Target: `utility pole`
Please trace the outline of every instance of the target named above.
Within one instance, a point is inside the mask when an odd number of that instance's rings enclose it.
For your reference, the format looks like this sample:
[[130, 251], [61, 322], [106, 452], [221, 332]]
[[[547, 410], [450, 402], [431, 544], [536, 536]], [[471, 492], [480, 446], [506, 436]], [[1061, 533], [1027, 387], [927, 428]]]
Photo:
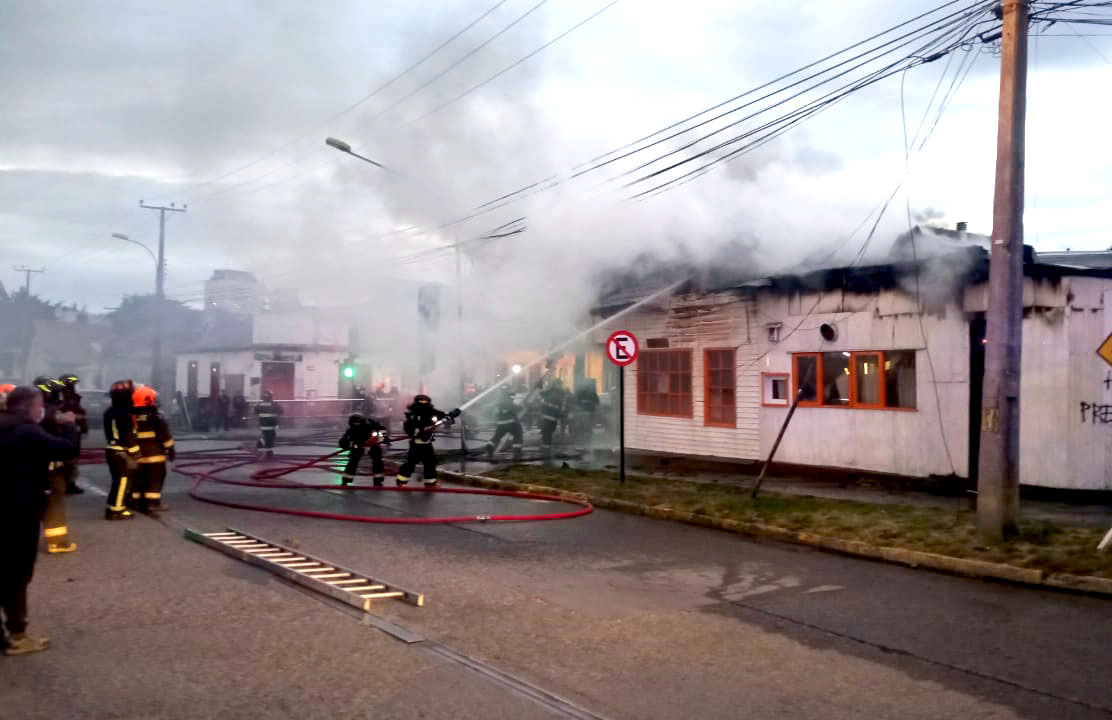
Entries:
[[17, 272], [21, 272], [25, 273], [25, 278], [24, 291], [28, 298], [30, 296], [31, 276], [33, 273], [40, 274], [45, 272], [45, 268], [34, 269], [24, 266], [13, 266], [13, 270]]
[[164, 294], [164, 274], [165, 266], [164, 253], [166, 212], [186, 212], [187, 206], [178, 209], [173, 202], [170, 207], [146, 205], [141, 199], [139, 203], [140, 208], [158, 210], [160, 221], [156, 277], [156, 306], [155, 333], [153, 350], [152, 369], [150, 383], [157, 390], [161, 387], [160, 376], [162, 334], [162, 318]]
[[1022, 336], [1024, 157], [1028, 20], [1029, 0], [1003, 0], [1000, 7], [1003, 20], [996, 175], [986, 329], [986, 339], [980, 443], [977, 507], [977, 533], [982, 542], [997, 543], [1016, 532], [1019, 507], [1020, 376]]
[[[456, 354], [457, 362], [459, 407], [466, 403], [465, 392], [463, 356], [463, 315], [462, 292], [461, 259], [461, 243], [456, 230], [455, 235], [455, 261], [457, 312], [457, 350]], [[466, 418], [460, 417], [460, 434], [461, 468], [465, 467], [467, 455], [466, 434]]]

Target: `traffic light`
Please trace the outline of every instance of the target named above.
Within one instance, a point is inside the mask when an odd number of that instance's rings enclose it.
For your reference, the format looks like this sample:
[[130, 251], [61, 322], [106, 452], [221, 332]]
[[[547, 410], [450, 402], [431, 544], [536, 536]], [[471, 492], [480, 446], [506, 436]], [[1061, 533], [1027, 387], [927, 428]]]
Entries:
[[341, 368], [343, 377], [347, 379], [352, 379], [356, 376], [355, 366], [350, 361], [344, 363]]

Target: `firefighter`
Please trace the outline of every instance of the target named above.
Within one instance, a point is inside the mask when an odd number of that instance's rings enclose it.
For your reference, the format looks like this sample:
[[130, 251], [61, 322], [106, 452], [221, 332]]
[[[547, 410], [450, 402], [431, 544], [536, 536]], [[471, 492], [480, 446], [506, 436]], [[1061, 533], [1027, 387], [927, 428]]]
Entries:
[[434, 408], [428, 395], [418, 394], [407, 408], [403, 428], [410, 441], [407, 457], [400, 469], [396, 481], [397, 486], [407, 486], [410, 477], [418, 464], [423, 464], [423, 479], [425, 487], [435, 487], [438, 481], [437, 474], [437, 460], [433, 444], [435, 431], [440, 425], [453, 423], [460, 413], [459, 408], [447, 413]]
[[521, 461], [523, 445], [523, 430], [519, 411], [516, 405], [512, 388], [507, 384], [502, 390], [502, 396], [497, 407], [495, 420], [496, 424], [495, 434], [486, 446], [488, 460], [493, 460], [493, 456], [507, 435], [512, 436], [513, 461]]
[[585, 378], [582, 385], [578, 387], [575, 394], [574, 403], [576, 410], [576, 420], [573, 434], [577, 446], [589, 446], [592, 439], [596, 415], [600, 402], [596, 387], [596, 380], [592, 378]]
[[[61, 411], [74, 413], [78, 432], [79, 452], [81, 437], [87, 434], [89, 429], [86, 411], [81, 402], [81, 395], [77, 393], [78, 376], [74, 374], [60, 376], [59, 381], [62, 385], [61, 398]], [[79, 461], [75, 459], [66, 463], [65, 469], [66, 483], [66, 494], [80, 494], [85, 491], [76, 483]]]
[[541, 423], [542, 443], [546, 456], [552, 454], [554, 435], [559, 424], [565, 413], [565, 392], [562, 381], [555, 378], [541, 393]]
[[131, 494], [136, 482], [140, 452], [139, 440], [136, 436], [133, 399], [134, 387], [132, 380], [122, 380], [113, 383], [109, 391], [111, 405], [103, 417], [103, 426], [106, 438], [105, 455], [111, 478], [111, 485], [107, 497], [105, 513], [106, 520], [123, 520], [135, 517], [128, 506], [133, 504]]
[[261, 449], [266, 457], [272, 457], [277, 434], [279, 427], [279, 419], [283, 411], [282, 407], [274, 401], [272, 392], [265, 389], [262, 393], [262, 401], [256, 405], [254, 411], [258, 419], [258, 424], [260, 432], [260, 437], [257, 442], [257, 448]]
[[[77, 549], [76, 543], [71, 541], [68, 532], [65, 502], [66, 488], [65, 461], [51, 461], [48, 466], [48, 485], [49, 489], [43, 522], [47, 553], [54, 554], [73, 552]], [[33, 384], [42, 392], [44, 403], [44, 416], [41, 426], [50, 434], [61, 438], [62, 430], [60, 422], [63, 384], [56, 379], [40, 375]]]
[[157, 392], [151, 387], [142, 385], [135, 388], [133, 395], [133, 415], [135, 422], [135, 431], [139, 446], [138, 468], [131, 492], [132, 501], [140, 512], [154, 516], [168, 509], [162, 501], [162, 491], [166, 476], [166, 463], [175, 459], [176, 449], [168, 424], [157, 408]]
[[339, 447], [349, 452], [348, 459], [342, 479], [344, 485], [351, 484], [358, 469], [359, 464], [365, 452], [369, 452], [372, 461], [373, 483], [375, 487], [383, 487], [385, 469], [383, 460], [382, 445], [387, 439], [386, 428], [375, 420], [360, 413], [353, 413], [348, 420], [348, 428], [338, 442]]
[[8, 383], [0, 384], [0, 412], [6, 411], [6, 399], [8, 394], [15, 389], [16, 385]]

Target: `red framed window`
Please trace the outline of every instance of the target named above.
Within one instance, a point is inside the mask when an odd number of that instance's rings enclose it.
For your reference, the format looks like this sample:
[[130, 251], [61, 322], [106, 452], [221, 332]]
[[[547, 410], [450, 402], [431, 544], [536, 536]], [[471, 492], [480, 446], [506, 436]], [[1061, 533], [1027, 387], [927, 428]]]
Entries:
[[734, 349], [709, 349], [704, 352], [704, 424], [710, 426], [736, 428], [736, 358]]
[[916, 409], [916, 385], [915, 350], [812, 353], [800, 353], [793, 356], [793, 391], [798, 397], [800, 406], [849, 407], [863, 409]]
[[642, 350], [637, 361], [637, 414], [692, 418], [692, 352], [688, 350]]

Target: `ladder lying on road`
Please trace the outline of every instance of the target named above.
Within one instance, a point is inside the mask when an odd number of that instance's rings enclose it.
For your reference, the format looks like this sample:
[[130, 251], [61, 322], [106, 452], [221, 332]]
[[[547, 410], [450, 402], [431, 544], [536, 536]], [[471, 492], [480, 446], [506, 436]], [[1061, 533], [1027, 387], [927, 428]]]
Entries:
[[218, 550], [235, 558], [262, 568], [293, 582], [369, 612], [373, 601], [395, 599], [423, 607], [424, 595], [413, 592], [284, 546], [231, 528], [224, 532], [203, 533], [186, 528], [185, 538]]

